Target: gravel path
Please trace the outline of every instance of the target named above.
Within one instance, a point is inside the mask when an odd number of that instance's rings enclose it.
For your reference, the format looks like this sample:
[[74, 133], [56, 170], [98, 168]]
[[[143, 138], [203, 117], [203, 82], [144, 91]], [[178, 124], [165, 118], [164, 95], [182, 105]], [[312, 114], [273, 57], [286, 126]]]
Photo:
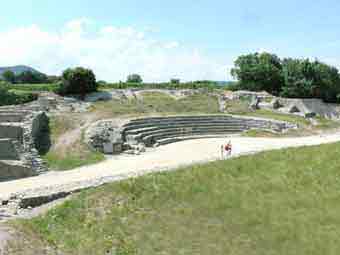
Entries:
[[[39, 176], [5, 182], [0, 182], [0, 200], [9, 198], [12, 194], [24, 194], [27, 196], [36, 196], [50, 194], [63, 191], [72, 191], [101, 184], [118, 180], [151, 172], [175, 169], [176, 167], [220, 159], [220, 145], [226, 142], [229, 138], [225, 139], [217, 138], [192, 140], [175, 143], [148, 150], [147, 152], [137, 156], [127, 155], [122, 155], [108, 158], [106, 161], [94, 165], [82, 167], [70, 171], [60, 172], [49, 172]], [[237, 156], [266, 150], [293, 147], [315, 145], [340, 141], [340, 132], [334, 134], [304, 137], [300, 138], [258, 138], [236, 137], [230, 138], [233, 144], [233, 156]]]

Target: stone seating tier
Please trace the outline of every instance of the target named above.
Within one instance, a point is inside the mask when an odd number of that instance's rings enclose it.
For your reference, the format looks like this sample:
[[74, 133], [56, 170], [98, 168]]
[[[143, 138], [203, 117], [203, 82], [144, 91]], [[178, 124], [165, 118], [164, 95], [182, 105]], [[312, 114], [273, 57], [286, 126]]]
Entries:
[[287, 123], [262, 119], [253, 119], [240, 117], [224, 116], [219, 116], [214, 115], [210, 116], [187, 116], [165, 117], [157, 117], [131, 120], [131, 121], [123, 126], [122, 132], [124, 141], [132, 144], [143, 143], [147, 146], [152, 146], [156, 144], [164, 144], [180, 140], [193, 139], [196, 137], [201, 137], [216, 136], [220, 137], [224, 135], [238, 134], [251, 129], [268, 129], [276, 131], [280, 131], [286, 128], [286, 124]]

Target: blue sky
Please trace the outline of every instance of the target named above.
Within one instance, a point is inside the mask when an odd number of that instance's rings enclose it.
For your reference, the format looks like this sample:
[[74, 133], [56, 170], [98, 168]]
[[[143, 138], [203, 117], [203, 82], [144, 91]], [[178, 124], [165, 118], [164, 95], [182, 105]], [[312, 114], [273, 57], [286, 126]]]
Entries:
[[340, 1], [308, 1], [304, 0], [268, 1], [214, 1], [186, 0], [159, 1], [153, 0], [146, 1], [78, 0], [13, 0], [1, 3], [0, 30], [0, 65], [27, 64], [49, 73], [59, 73], [68, 66], [83, 65], [93, 68], [100, 79], [123, 80], [128, 73], [139, 72], [149, 81], [163, 81], [175, 76], [184, 80], [203, 79], [230, 80], [228, 72], [237, 55], [258, 51], [267, 51], [276, 53], [280, 56], [307, 57], [315, 57], [340, 68]]

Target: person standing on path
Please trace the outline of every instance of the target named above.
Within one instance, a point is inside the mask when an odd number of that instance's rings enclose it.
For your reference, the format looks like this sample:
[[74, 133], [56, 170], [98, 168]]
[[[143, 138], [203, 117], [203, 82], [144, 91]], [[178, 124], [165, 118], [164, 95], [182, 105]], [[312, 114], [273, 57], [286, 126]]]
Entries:
[[232, 144], [230, 140], [229, 140], [227, 144], [223, 145], [222, 144], [220, 149], [221, 151], [221, 158], [224, 159], [226, 155], [227, 157], [230, 156], [231, 156], [232, 150]]

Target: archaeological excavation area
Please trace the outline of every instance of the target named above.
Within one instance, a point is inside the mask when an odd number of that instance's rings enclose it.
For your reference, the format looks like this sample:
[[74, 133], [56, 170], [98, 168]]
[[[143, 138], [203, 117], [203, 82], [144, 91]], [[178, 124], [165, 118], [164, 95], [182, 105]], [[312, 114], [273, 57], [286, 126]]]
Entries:
[[100, 121], [91, 126], [86, 135], [87, 142], [91, 148], [106, 154], [118, 154], [124, 152], [138, 154], [144, 151], [146, 147], [156, 147], [167, 144], [186, 140], [208, 138], [227, 137], [231, 135], [236, 135], [251, 129], [268, 130], [274, 132], [282, 132], [295, 127], [295, 125], [285, 122], [255, 118], [251, 118], [228, 115], [198, 115], [196, 116], [181, 116], [159, 117], [139, 118], [130, 120], [121, 126], [117, 125], [115, 120], [106, 120]]

